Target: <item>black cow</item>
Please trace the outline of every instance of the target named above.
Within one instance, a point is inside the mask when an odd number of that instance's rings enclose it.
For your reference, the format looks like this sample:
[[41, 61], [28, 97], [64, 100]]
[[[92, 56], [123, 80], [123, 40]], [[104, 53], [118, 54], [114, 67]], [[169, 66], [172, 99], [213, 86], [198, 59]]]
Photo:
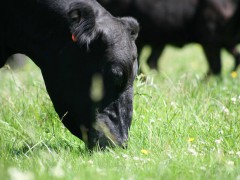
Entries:
[[[90, 149], [98, 145], [102, 148], [113, 145], [125, 146], [127, 140], [132, 117], [133, 83], [137, 70], [137, 52], [135, 42], [139, 27], [137, 21], [131, 17], [119, 18], [115, 18], [94, 0], [1, 0], [0, 15], [1, 28], [0, 31], [0, 66], [4, 65], [6, 59], [11, 55], [17, 53], [26, 54], [40, 67], [46, 87], [55, 109], [65, 126], [76, 136], [83, 140]], [[91, 96], [91, 89], [92, 79], [97, 74], [102, 77], [103, 89], [103, 96], [97, 103]]]
[[187, 43], [197, 42], [201, 44], [207, 58], [210, 68], [208, 74], [220, 74], [221, 70], [221, 61], [220, 52], [221, 48], [227, 49], [235, 58], [235, 65], [234, 70], [236, 70], [240, 62], [240, 53], [237, 51], [236, 46], [240, 41], [240, 0], [157, 0], [98, 0], [102, 5], [114, 15], [130, 15], [137, 18], [142, 28], [140, 32], [137, 44], [139, 53], [145, 44], [149, 44], [152, 48], [152, 52], [147, 62], [151, 68], [157, 69], [157, 61], [166, 44], [170, 44], [181, 47]]

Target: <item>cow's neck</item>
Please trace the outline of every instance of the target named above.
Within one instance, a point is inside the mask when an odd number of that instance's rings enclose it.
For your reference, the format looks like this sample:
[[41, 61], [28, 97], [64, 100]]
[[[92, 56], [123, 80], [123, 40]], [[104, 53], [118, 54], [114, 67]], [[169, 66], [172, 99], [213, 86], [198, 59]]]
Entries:
[[31, 58], [35, 61], [35, 63], [39, 64], [38, 59], [43, 58], [49, 58], [55, 54], [63, 48], [63, 46], [68, 46], [64, 43], [69, 41], [71, 37], [69, 31], [66, 17], [64, 15], [64, 10], [58, 9], [57, 12], [45, 3], [46, 4], [40, 4], [35, 1], [31, 1], [27, 0], [23, 1], [15, 1], [11, 5], [11, 0], [7, 3], [10, 7], [5, 8], [9, 11], [4, 11], [6, 19], [4, 23], [4, 36], [7, 48], [13, 49], [15, 53], [21, 53], [25, 54]]

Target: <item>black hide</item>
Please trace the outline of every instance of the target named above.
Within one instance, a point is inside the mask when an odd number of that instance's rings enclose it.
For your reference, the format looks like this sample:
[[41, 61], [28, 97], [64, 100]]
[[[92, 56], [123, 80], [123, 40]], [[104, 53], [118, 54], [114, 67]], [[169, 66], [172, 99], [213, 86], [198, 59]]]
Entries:
[[[0, 15], [1, 28], [0, 31], [0, 65], [4, 65], [7, 58], [11, 55], [17, 53], [21, 53], [27, 55], [38, 65], [41, 70], [47, 90], [57, 113], [65, 126], [76, 136], [83, 140], [90, 149], [98, 145], [102, 148], [111, 145], [115, 145], [124, 146], [128, 138], [128, 132], [131, 124], [132, 114], [133, 88], [133, 83], [137, 70], [137, 52], [135, 44], [135, 40], [139, 29], [137, 21], [132, 18], [116, 18], [111, 15], [94, 0], [1, 0]], [[91, 90], [92, 78], [97, 74], [102, 78], [103, 86], [102, 93], [102, 98], [97, 101], [91, 98]]]

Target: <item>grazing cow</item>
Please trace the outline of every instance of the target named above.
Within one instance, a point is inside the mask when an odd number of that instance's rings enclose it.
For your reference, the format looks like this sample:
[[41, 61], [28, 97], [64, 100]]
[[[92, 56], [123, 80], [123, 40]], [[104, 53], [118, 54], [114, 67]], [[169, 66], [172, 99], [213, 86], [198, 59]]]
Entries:
[[[17, 53], [26, 54], [40, 67], [46, 87], [55, 109], [65, 126], [69, 129], [71, 133], [83, 140], [90, 149], [94, 148], [97, 144], [102, 148], [118, 145], [125, 148], [132, 117], [133, 83], [137, 70], [137, 49], [135, 43], [139, 27], [137, 21], [131, 17], [116, 18], [111, 15], [100, 5], [94, 0], [1, 0], [0, 15], [1, 28], [0, 31], [0, 66], [4, 65], [6, 59], [11, 55]], [[102, 98], [97, 100], [91, 97], [92, 78], [97, 76], [98, 73], [98, 79], [102, 79]]]
[[240, 53], [237, 51], [236, 46], [240, 41], [240, 0], [156, 0], [98, 0], [102, 5], [114, 15], [130, 15], [137, 18], [142, 28], [141, 29], [137, 43], [139, 53], [145, 44], [149, 44], [152, 48], [152, 52], [147, 62], [151, 68], [157, 69], [157, 61], [166, 44], [171, 44], [180, 47], [188, 43], [196, 42], [201, 44], [209, 64], [209, 70], [208, 74], [221, 74], [221, 61], [220, 52], [221, 48], [224, 48], [230, 52], [235, 58], [235, 65], [234, 70], [236, 70], [240, 62]]

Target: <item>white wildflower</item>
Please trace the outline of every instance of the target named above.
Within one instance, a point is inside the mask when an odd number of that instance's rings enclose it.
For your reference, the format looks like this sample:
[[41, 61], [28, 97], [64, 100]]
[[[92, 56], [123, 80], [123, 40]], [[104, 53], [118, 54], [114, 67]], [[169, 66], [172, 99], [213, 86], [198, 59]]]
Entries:
[[14, 167], [12, 167], [8, 169], [8, 173], [10, 177], [11, 180], [33, 180], [34, 178], [34, 174], [31, 172], [25, 172], [21, 170]]
[[128, 159], [130, 157], [128, 155], [124, 154], [123, 155], [122, 154], [123, 158]]
[[236, 178], [236, 180], [240, 180], [240, 176], [239, 174]]
[[227, 115], [229, 115], [229, 111], [224, 105], [222, 108], [222, 112], [226, 114]]
[[237, 154], [236, 155], [240, 157], [240, 151], [239, 151], [235, 153]]
[[178, 105], [177, 103], [172, 101], [170, 104], [172, 107], [176, 109]]
[[99, 174], [103, 175], [107, 175], [106, 174], [105, 170], [100, 168], [96, 168], [96, 172]]
[[204, 171], [208, 170], [207, 169], [205, 166], [201, 166], [200, 169]]
[[154, 119], [150, 119], [150, 124], [154, 123], [156, 121]]
[[231, 98], [232, 103], [235, 104], [236, 104], [237, 100], [237, 99], [238, 98], [235, 97]]
[[195, 149], [191, 148], [188, 148], [188, 152], [194, 156], [197, 156], [198, 154]]
[[223, 135], [224, 133], [224, 131], [223, 130], [219, 130], [219, 134]]
[[173, 158], [171, 154], [169, 152], [167, 155], [171, 160]]
[[233, 167], [234, 165], [234, 161], [230, 161], [230, 160], [226, 162], [226, 165], [229, 167]]
[[92, 162], [94, 161], [90, 160], [87, 162], [92, 165], [94, 163]]
[[222, 144], [220, 143], [224, 140], [220, 139], [216, 139], [218, 140], [215, 140], [215, 142], [217, 145]]
[[234, 153], [234, 151], [229, 151], [228, 153], [229, 155], [233, 155]]
[[138, 157], [133, 157], [133, 160], [138, 161], [141, 159]]
[[120, 156], [115, 156], [115, 159], [120, 159]]
[[54, 167], [52, 168], [50, 172], [51, 172], [52, 176], [56, 177], [57, 178], [63, 178], [65, 176], [65, 172], [64, 172], [63, 168], [62, 168], [60, 163], [59, 163]]

